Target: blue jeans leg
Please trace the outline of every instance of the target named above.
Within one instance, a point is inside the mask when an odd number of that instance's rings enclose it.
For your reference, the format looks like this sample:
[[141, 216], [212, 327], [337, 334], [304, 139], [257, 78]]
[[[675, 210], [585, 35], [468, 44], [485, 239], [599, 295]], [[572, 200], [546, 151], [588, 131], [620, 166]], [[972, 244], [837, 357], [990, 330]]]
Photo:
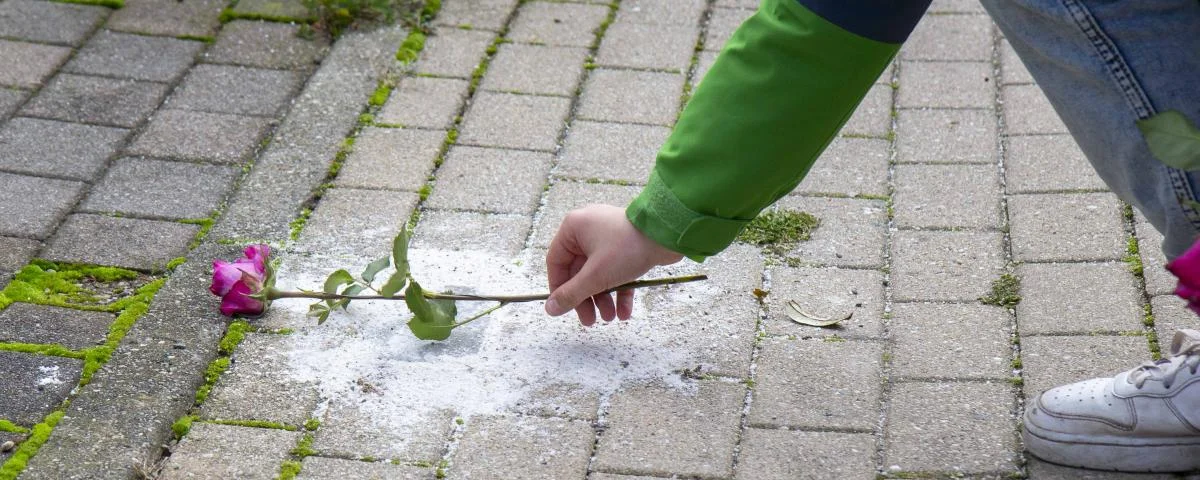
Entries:
[[1165, 165], [1152, 156], [1135, 122], [1166, 110], [1177, 110], [1200, 125], [1200, 2], [1193, 0], [1147, 0], [1111, 1], [1089, 0], [981, 0], [984, 5], [1043, 91], [1097, 172], [1120, 198], [1135, 206], [1164, 236], [1163, 249], [1168, 258], [1174, 258], [1190, 247], [1200, 231], [1200, 204], [1194, 203], [1200, 190], [1200, 172], [1185, 172]]

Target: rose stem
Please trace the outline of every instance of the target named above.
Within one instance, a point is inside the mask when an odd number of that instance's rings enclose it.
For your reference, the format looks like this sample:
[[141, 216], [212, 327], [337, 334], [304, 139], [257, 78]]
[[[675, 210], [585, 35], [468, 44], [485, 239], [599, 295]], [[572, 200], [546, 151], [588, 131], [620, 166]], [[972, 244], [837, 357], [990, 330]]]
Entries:
[[[426, 292], [425, 297], [431, 299], [474, 301], [494, 301], [506, 303], [515, 303], [545, 300], [549, 297], [549, 293], [502, 296], [468, 295], [462, 294], [443, 294], [431, 292]], [[367, 300], [379, 299], [394, 300], [404, 300], [404, 295], [396, 295], [389, 297], [378, 295], [345, 295], [316, 292], [272, 291], [268, 297], [273, 300], [284, 298], [308, 298], [326, 300], [344, 299]], [[633, 281], [607, 290], [601, 293], [609, 293], [622, 290], [627, 290], [692, 282], [706, 280], [708, 275], [693, 275]]]

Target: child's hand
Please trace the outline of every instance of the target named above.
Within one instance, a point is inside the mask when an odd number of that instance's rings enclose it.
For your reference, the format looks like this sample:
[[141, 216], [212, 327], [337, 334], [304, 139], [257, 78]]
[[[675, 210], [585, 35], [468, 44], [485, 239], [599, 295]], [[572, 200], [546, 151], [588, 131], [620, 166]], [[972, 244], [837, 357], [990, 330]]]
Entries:
[[571, 212], [563, 220], [550, 246], [546, 261], [551, 295], [545, 306], [546, 313], [558, 317], [574, 308], [583, 326], [592, 326], [596, 320], [596, 308], [605, 321], [611, 321], [615, 317], [625, 320], [631, 316], [633, 307], [633, 290], [617, 292], [615, 304], [611, 294], [599, 294], [607, 289], [635, 280], [654, 266], [672, 264], [682, 259], [682, 255], [665, 248], [642, 234], [626, 218], [623, 209], [605, 205], [591, 205]]

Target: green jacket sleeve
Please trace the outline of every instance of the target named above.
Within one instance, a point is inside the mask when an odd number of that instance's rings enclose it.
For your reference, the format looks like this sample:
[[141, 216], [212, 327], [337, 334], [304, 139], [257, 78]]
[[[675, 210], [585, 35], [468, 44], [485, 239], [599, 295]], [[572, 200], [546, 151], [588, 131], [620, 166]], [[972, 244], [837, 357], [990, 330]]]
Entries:
[[734, 33], [685, 108], [670, 136], [658, 153], [656, 165], [642, 193], [626, 208], [626, 216], [639, 230], [662, 245], [699, 261], [724, 249], [758, 213], [794, 188], [838, 131], [901, 46], [869, 39], [835, 26], [793, 0], [764, 0], [759, 10]]

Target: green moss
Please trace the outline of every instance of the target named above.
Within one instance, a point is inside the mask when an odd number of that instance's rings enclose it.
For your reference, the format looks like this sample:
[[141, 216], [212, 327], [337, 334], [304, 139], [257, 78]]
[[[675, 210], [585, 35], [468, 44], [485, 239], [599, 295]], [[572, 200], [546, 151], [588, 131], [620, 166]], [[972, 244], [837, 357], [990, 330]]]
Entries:
[[829, 343], [839, 343], [844, 342], [847, 340], [835, 334], [823, 338], [823, 341]]
[[431, 193], [432, 189], [431, 185], [427, 183], [420, 188], [418, 192], [419, 196], [419, 200], [422, 201], [426, 200]]
[[316, 451], [312, 447], [314, 440], [314, 436], [310, 433], [306, 433], [300, 440], [295, 448], [290, 451], [291, 455], [302, 458], [305, 457], [315, 455]]
[[368, 113], [364, 113], [359, 115], [358, 122], [362, 125], [368, 126], [374, 124], [375, 119], [374, 115]]
[[1009, 378], [1009, 382], [1015, 386], [1019, 387], [1024, 385], [1024, 382], [1023, 377], [1017, 376], [1013, 376]]
[[34, 426], [28, 437], [4, 464], [0, 469], [0, 480], [14, 480], [24, 470], [29, 459], [33, 457], [49, 437], [53, 429], [64, 415], [64, 411], [57, 411], [48, 415], [43, 422]]
[[198, 406], [205, 401], [215, 383], [224, 372], [228, 369], [230, 361], [229, 357], [218, 357], [211, 362], [206, 369], [205, 374], [205, 382], [197, 391], [195, 395], [195, 402]]
[[225, 334], [219, 344], [219, 353], [223, 355], [231, 355], [236, 348], [243, 340], [247, 332], [253, 331], [253, 327], [244, 320], [233, 321], [228, 327]]
[[280, 468], [280, 473], [277, 478], [280, 480], [293, 480], [301, 471], [302, 465], [299, 461], [283, 461]]
[[204, 43], [211, 44], [215, 42], [215, 37], [202, 35], [193, 35], [183, 34], [175, 37], [175, 38], [183, 40], [199, 41]]
[[276, 15], [247, 12], [237, 12], [230, 8], [225, 8], [219, 16], [220, 23], [227, 23], [233, 20], [239, 19], [244, 20], [255, 20], [280, 23], [308, 24], [314, 21], [314, 17], [293, 17], [282, 15]]
[[54, 0], [63, 3], [70, 3], [86, 5], [94, 5], [106, 7], [113, 9], [119, 9], [124, 7], [124, 0]]
[[204, 422], [214, 424], [260, 428], [293, 431], [299, 431], [297, 427], [276, 422], [257, 420], [230, 420], [220, 419], [218, 420], [209, 420]]
[[166, 271], [173, 271], [181, 265], [186, 262], [186, 257], [176, 257], [168, 262], [166, 265]]
[[1021, 301], [1020, 292], [1020, 281], [1018, 277], [1010, 274], [1002, 274], [1000, 278], [992, 282], [992, 289], [990, 294], [979, 298], [980, 302], [986, 305], [993, 305], [1008, 308], [1013, 308]]
[[208, 234], [211, 230], [214, 224], [213, 218], [200, 218], [196, 219], [187, 219], [179, 220], [179, 223], [197, 225], [201, 227], [189, 244], [188, 248], [193, 249], [199, 246], [202, 241]]
[[312, 213], [312, 209], [308, 208], [303, 208], [300, 213], [300, 215], [289, 223], [289, 238], [293, 241], [298, 240], [300, 234]]
[[392, 88], [392, 86], [382, 81], [369, 99], [369, 104], [374, 107], [379, 107], [384, 105], [390, 96]]
[[1127, 254], [1124, 259], [1130, 271], [1135, 275], [1140, 277], [1144, 275], [1144, 267], [1140, 255], [1140, 249], [1138, 239], [1132, 236], [1127, 241]]
[[1015, 358], [1011, 361], [1011, 365], [1014, 370], [1018, 370], [1022, 369], [1023, 365], [1023, 361], [1019, 358]]
[[418, 58], [419, 54], [423, 49], [425, 44], [426, 38], [425, 34], [419, 31], [413, 30], [402, 43], [396, 54], [396, 59], [405, 64], [410, 63]]
[[813, 231], [820, 225], [819, 220], [811, 214], [790, 210], [780, 210], [764, 212], [750, 222], [742, 232], [738, 235], [737, 240], [754, 245], [784, 245], [809, 240]]
[[0, 419], [0, 431], [11, 433], [22, 434], [28, 433], [30, 429], [22, 427], [11, 422], [7, 420]]
[[198, 418], [193, 415], [186, 415], [176, 420], [172, 425], [172, 430], [177, 440], [183, 438], [189, 432], [193, 422]]
[[41, 260], [35, 260], [19, 271], [1, 293], [6, 303], [21, 302], [98, 311], [117, 311], [120, 307], [100, 304], [101, 299], [96, 293], [84, 287], [82, 283], [90, 281], [105, 283], [123, 280], [131, 280], [139, 278], [138, 272], [119, 268], [49, 262]]
[[319, 419], [313, 418], [309, 418], [304, 424], [304, 428], [309, 431], [314, 431], [318, 429], [321, 423]]
[[0, 350], [5, 351], [51, 356], [81, 359], [85, 358], [85, 354], [82, 352], [75, 351], [58, 344], [34, 344], [14, 342], [0, 342]]
[[421, 12], [422, 18], [427, 21], [433, 18], [440, 10], [442, 6], [441, 0], [426, 0]]

